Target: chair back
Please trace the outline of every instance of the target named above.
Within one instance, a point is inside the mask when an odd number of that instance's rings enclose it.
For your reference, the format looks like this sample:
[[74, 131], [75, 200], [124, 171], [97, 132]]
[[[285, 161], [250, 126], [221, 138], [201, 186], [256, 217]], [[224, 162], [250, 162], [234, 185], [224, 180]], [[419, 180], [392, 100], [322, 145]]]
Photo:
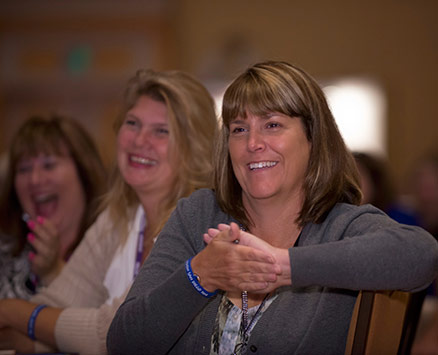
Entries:
[[398, 291], [361, 291], [358, 296], [353, 313], [350, 325], [345, 353], [347, 355], [397, 354], [402, 355], [409, 354], [414, 339], [422, 304], [427, 290], [417, 293], [413, 293]]

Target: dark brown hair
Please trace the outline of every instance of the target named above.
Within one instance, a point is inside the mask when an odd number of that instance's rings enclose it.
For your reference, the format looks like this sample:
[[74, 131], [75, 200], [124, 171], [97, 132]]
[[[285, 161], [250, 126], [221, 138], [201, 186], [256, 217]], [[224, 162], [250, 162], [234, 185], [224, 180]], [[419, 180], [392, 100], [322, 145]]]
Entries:
[[222, 128], [216, 143], [215, 156], [215, 188], [219, 204], [223, 210], [247, 225], [251, 222], [244, 208], [242, 200], [242, 190], [233, 172], [228, 149], [229, 123], [237, 117], [246, 117], [247, 112], [256, 115], [263, 115], [276, 112], [292, 117], [299, 117], [303, 124], [307, 138], [311, 143], [311, 151], [304, 186], [305, 199], [297, 223], [303, 225], [309, 222], [320, 223], [336, 203], [343, 202], [359, 205], [361, 198], [358, 175], [354, 160], [347, 148], [340, 134], [323, 92], [315, 80], [301, 69], [286, 62], [270, 61], [257, 64], [248, 69], [231, 83], [224, 94], [222, 112]]
[[86, 198], [86, 206], [78, 240], [72, 247], [73, 249], [79, 243], [88, 227], [93, 223], [98, 213], [98, 200], [105, 190], [106, 184], [105, 169], [95, 144], [91, 137], [77, 121], [67, 117], [56, 115], [46, 117], [34, 116], [25, 121], [14, 136], [8, 151], [8, 164], [0, 198], [0, 232], [8, 236], [15, 237], [18, 243], [14, 253], [19, 253], [24, 245], [27, 228], [21, 220], [21, 216], [23, 212], [16, 193], [14, 185], [17, 164], [23, 157], [37, 157], [40, 153], [62, 155], [69, 154], [74, 161]]

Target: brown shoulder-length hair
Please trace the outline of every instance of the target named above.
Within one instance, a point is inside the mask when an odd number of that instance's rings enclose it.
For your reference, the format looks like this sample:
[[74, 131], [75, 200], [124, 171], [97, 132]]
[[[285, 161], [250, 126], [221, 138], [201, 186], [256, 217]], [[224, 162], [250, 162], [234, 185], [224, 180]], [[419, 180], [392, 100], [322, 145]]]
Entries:
[[[214, 138], [217, 128], [217, 119], [213, 100], [206, 88], [189, 74], [179, 71], [169, 71], [139, 70], [129, 81], [126, 89], [121, 111], [114, 124], [114, 129], [117, 134], [125, 119], [126, 114], [135, 104], [141, 96], [147, 96], [166, 105], [168, 113], [170, 135], [169, 142], [170, 153], [178, 164], [174, 166], [176, 181], [166, 198], [157, 208], [160, 212], [158, 220], [151, 228], [151, 232], [154, 236], [161, 230], [180, 198], [190, 195], [195, 189], [212, 186], [212, 155]], [[113, 220], [117, 220], [117, 226], [121, 234], [123, 242], [127, 234], [128, 221], [133, 217], [136, 207], [140, 201], [132, 188], [124, 180], [115, 161], [110, 180], [110, 188], [103, 204], [108, 207]]]
[[216, 142], [214, 186], [219, 204], [221, 208], [247, 226], [252, 223], [242, 203], [242, 190], [233, 172], [228, 149], [229, 127], [230, 122], [237, 117], [246, 117], [247, 113], [261, 115], [276, 112], [301, 119], [307, 138], [311, 144], [311, 151], [304, 185], [304, 202], [296, 222], [302, 226], [309, 222], [320, 223], [332, 207], [339, 202], [344, 202], [359, 205], [361, 198], [358, 175], [354, 160], [347, 148], [340, 134], [323, 92], [315, 80], [303, 70], [286, 62], [270, 61], [257, 64], [249, 68], [232, 82], [224, 94], [222, 110], [222, 127]]
[[106, 186], [106, 172], [95, 143], [85, 129], [74, 119], [59, 115], [51, 115], [46, 117], [42, 116], [34, 116], [25, 121], [14, 136], [8, 151], [6, 174], [0, 196], [0, 229], [1, 233], [15, 238], [16, 244], [14, 254], [20, 253], [25, 243], [25, 238], [28, 230], [21, 218], [23, 212], [14, 186], [17, 164], [23, 158], [35, 157], [41, 154], [70, 155], [74, 162], [86, 197], [86, 206], [78, 237], [70, 252], [78, 245], [84, 234], [94, 221], [98, 213], [99, 198], [103, 195]]

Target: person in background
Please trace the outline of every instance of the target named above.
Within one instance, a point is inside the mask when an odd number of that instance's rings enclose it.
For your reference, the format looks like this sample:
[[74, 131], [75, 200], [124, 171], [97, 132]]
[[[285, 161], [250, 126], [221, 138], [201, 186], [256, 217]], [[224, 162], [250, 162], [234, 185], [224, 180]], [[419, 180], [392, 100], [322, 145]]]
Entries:
[[104, 210], [87, 232], [85, 237], [57, 279], [47, 288], [27, 302], [16, 300], [0, 300], [0, 345], [2, 336], [14, 338], [3, 344], [3, 348], [13, 346], [28, 352], [48, 350], [47, 346], [66, 352], [101, 355], [106, 353], [106, 333], [112, 319], [139, 270], [140, 266], [147, 257], [159, 232], [180, 198], [189, 195], [197, 189], [211, 186], [213, 141], [217, 125], [214, 102], [207, 90], [199, 82], [189, 75], [179, 71], [158, 72], [150, 70], [141, 70], [128, 82], [121, 114], [116, 120], [117, 144], [116, 164], [112, 173], [109, 190], [103, 202]]
[[0, 272], [0, 298], [18, 298], [27, 299], [42, 286], [47, 286], [57, 276], [85, 233], [97, 216], [98, 198], [102, 196], [106, 185], [106, 176], [104, 167], [92, 138], [77, 121], [63, 116], [54, 115], [46, 117], [34, 116], [25, 121], [13, 137], [6, 160], [4, 183], [1, 187], [0, 202]]
[[411, 180], [411, 186], [414, 203], [414, 207], [419, 217], [419, 224], [427, 230], [438, 240], [438, 153], [431, 152], [418, 160], [414, 165]]
[[371, 205], [359, 206], [361, 198], [358, 175], [353, 157], [344, 144], [322, 91], [314, 79], [298, 67], [282, 62], [264, 62], [252, 66], [231, 83], [223, 97], [222, 124], [215, 152], [214, 190], [202, 189], [181, 200], [162, 231], [152, 252], [141, 270], [124, 302], [116, 313], [108, 333], [107, 344], [109, 354], [245, 354], [255, 352], [259, 354], [344, 354], [349, 326], [358, 291], [392, 289], [414, 290], [427, 287], [438, 272], [438, 246], [430, 234], [418, 227], [399, 224]]
[[[419, 223], [427, 230], [438, 240], [438, 154], [431, 152], [420, 158], [414, 165], [411, 178], [411, 186], [415, 209], [419, 217]], [[438, 355], [438, 279], [435, 279], [428, 291], [420, 321], [421, 331], [416, 338], [412, 350], [412, 355]]]
[[[433, 227], [438, 219], [437, 209], [438, 203], [438, 159], [434, 159], [433, 155], [420, 159], [416, 164], [410, 180], [410, 191], [409, 198], [405, 198], [406, 202], [397, 201], [394, 186], [391, 182], [383, 159], [367, 153], [353, 152], [359, 172], [363, 196], [362, 203], [370, 203], [379, 208], [395, 220], [401, 223], [421, 226], [430, 232], [436, 237], [438, 230]], [[414, 298], [419, 304], [418, 309], [423, 309], [419, 321], [415, 326], [416, 341], [411, 353], [419, 355], [428, 353], [434, 346], [438, 355], [438, 324], [434, 326], [434, 321], [429, 322], [428, 308], [437, 309], [437, 314], [431, 318], [438, 319], [438, 308], [436, 304], [436, 291], [437, 279], [426, 290], [422, 291]], [[428, 325], [431, 330], [424, 331]]]
[[385, 212], [392, 218], [400, 223], [412, 225], [419, 225], [418, 217], [412, 209], [399, 202], [395, 187], [390, 177], [384, 158], [369, 153], [361, 152], [354, 152], [353, 155], [355, 159], [360, 177], [360, 184], [363, 196], [361, 203], [365, 204], [369, 203]]

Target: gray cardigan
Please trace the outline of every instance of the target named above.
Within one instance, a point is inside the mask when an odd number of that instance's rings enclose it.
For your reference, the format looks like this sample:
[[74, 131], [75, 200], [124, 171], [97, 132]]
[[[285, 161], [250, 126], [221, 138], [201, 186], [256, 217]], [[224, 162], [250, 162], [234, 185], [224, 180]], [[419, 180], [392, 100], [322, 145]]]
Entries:
[[[346, 204], [337, 204], [321, 224], [307, 224], [302, 231], [298, 245], [289, 250], [292, 275], [292, 286], [280, 289], [279, 295], [265, 312], [252, 331], [248, 347], [248, 353], [268, 354], [343, 354], [351, 316], [358, 290], [365, 289], [373, 290], [384, 289], [418, 290], [427, 287], [438, 274], [438, 245], [432, 236], [420, 228], [398, 224], [379, 210], [369, 205], [359, 207]], [[212, 333], [221, 292], [209, 299], [205, 298], [196, 291], [188, 281], [183, 263], [206, 247], [201, 234], [220, 223], [235, 221], [218, 207], [213, 190], [203, 189], [180, 201], [176, 209], [161, 233], [152, 252], [139, 273], [124, 303], [119, 309], [108, 332], [107, 343], [109, 354], [209, 354]]]

